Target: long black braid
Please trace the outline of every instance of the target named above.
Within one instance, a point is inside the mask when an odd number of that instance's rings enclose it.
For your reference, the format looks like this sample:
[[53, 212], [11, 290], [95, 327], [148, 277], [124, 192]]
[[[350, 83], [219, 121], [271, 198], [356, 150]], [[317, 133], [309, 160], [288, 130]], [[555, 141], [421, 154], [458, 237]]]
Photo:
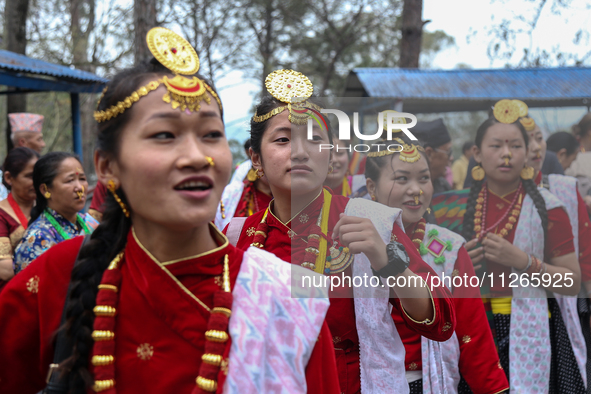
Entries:
[[[476, 200], [484, 182], [483, 180], [479, 181], [475, 180], [472, 184], [467, 202], [467, 205], [463, 220], [462, 235], [465, 239], [469, 240], [474, 237], [474, 215], [476, 211]], [[523, 188], [530, 197], [536, 207], [542, 223], [544, 234], [544, 246], [547, 238], [548, 219], [545, 201], [539, 191], [533, 179], [529, 180], [522, 180]], [[478, 128], [475, 140], [475, 144], [480, 150], [485, 135], [488, 129], [496, 123], [500, 123], [494, 117], [490, 117]], [[526, 130], [519, 121], [512, 123], [518, 127], [525, 142], [526, 150], [527, 151], [529, 140]]]
[[[73, 341], [73, 355], [64, 363], [63, 370], [68, 372], [71, 393], [84, 394], [93, 383], [93, 378], [88, 368], [89, 360], [94, 342], [91, 335], [93, 330], [94, 317], [93, 308], [95, 307], [98, 288], [104, 272], [117, 254], [124, 249], [128, 233], [131, 227], [131, 220], [124, 215], [119, 205], [109, 193], [105, 202], [105, 210], [102, 221], [89, 240], [79, 252], [80, 263], [73, 270], [71, 276], [72, 290], [67, 302], [66, 312], [67, 322], [59, 330], [66, 330], [68, 337]], [[98, 110], [103, 110], [112, 106], [123, 100], [149, 81], [164, 75], [171, 75], [170, 71], [154, 59], [134, 67], [120, 72], [111, 80], [98, 106]], [[133, 107], [114, 118], [98, 125], [97, 150], [103, 155], [114, 158], [118, 158], [121, 130], [129, 121]], [[123, 190], [125, 186], [116, 191], [120, 199], [129, 206]], [[206, 81], [212, 88], [212, 84]]]

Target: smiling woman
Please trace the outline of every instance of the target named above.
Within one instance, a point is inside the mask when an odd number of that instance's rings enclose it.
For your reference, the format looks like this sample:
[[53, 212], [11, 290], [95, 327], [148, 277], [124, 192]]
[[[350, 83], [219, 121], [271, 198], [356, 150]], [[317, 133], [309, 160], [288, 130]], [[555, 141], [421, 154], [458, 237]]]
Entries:
[[[232, 159], [224, 128], [221, 103], [211, 84], [198, 75], [198, 57], [187, 41], [167, 29], [155, 28], [148, 33], [148, 45], [156, 59], [115, 75], [105, 91], [94, 116], [98, 123], [97, 151], [94, 158], [98, 179], [109, 190], [102, 222], [82, 248], [82, 237], [60, 243], [45, 253], [11, 281], [0, 294], [0, 392], [35, 393], [42, 389], [48, 372], [52, 383], [66, 384], [64, 391], [79, 394], [93, 392], [258, 393], [282, 388], [289, 393], [326, 392], [331, 380], [321, 374], [335, 365], [330, 336], [322, 325], [329, 301], [317, 291], [318, 298], [291, 299], [290, 267], [275, 257], [255, 248], [245, 251], [237, 250], [211, 223], [223, 189], [230, 176]], [[46, 180], [46, 191], [52, 195], [65, 193], [65, 188]], [[59, 337], [67, 340], [54, 349], [54, 334], [61, 327]], [[69, 170], [69, 158], [61, 164]]]
[[[423, 394], [423, 384], [433, 393], [472, 393], [476, 394], [499, 393], [508, 389], [508, 382], [502, 369], [498, 368], [499, 361], [478, 288], [470, 287], [467, 282], [460, 285], [448, 286], [453, 295], [456, 309], [457, 326], [452, 338], [439, 345], [409, 329], [399, 314], [392, 314], [406, 351], [405, 363], [408, 379], [412, 378], [410, 394]], [[405, 149], [400, 153], [389, 153], [372, 152], [368, 155], [365, 171], [368, 191], [379, 203], [402, 209], [402, 219], [405, 229], [422, 258], [439, 276], [471, 278], [475, 276], [474, 269], [464, 245], [465, 241], [462, 237], [446, 229], [426, 222], [423, 217], [429, 206], [434, 192], [427, 157], [419, 144], [401, 136], [398, 140]], [[445, 248], [437, 248], [445, 244]]]
[[[327, 378], [337, 378], [342, 393], [375, 392], [409, 392], [404, 373], [404, 350], [390, 313], [397, 314], [409, 330], [437, 341], [449, 339], [455, 325], [454, 309], [444, 286], [435, 286], [430, 290], [420, 284], [435, 274], [423, 261], [402, 229], [401, 212], [366, 200], [351, 200], [341, 195], [334, 195], [323, 186], [331, 167], [331, 152], [320, 148], [320, 144], [333, 144], [331, 131], [313, 124], [311, 137], [305, 126], [310, 113], [317, 115], [320, 110], [318, 100], [312, 97], [312, 83], [302, 74], [292, 70], [278, 70], [267, 76], [266, 85], [270, 94], [262, 98], [251, 121], [252, 165], [267, 176], [274, 199], [267, 208], [240, 222], [235, 218], [224, 230], [237, 246], [244, 249], [254, 246], [272, 253], [291, 264], [291, 270], [303, 269], [340, 280], [339, 284], [330, 290], [330, 306], [326, 318], [336, 353], [337, 371], [323, 370]], [[351, 285], [351, 280], [364, 278], [379, 282], [384, 278], [392, 278], [403, 284], [395, 288], [391, 284], [371, 288]]]

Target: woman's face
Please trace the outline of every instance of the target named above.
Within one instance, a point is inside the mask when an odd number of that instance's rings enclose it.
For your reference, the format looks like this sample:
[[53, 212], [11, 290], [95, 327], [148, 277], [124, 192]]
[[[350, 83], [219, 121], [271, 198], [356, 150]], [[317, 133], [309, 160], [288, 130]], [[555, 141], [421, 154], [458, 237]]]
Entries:
[[332, 151], [332, 163], [333, 169], [332, 173], [328, 174], [326, 181], [326, 185], [335, 187], [340, 184], [347, 173], [348, 168], [349, 164], [349, 153], [347, 149], [347, 145], [343, 142], [338, 139], [333, 137], [333, 143], [334, 147]]
[[[402, 210], [402, 221], [405, 226], [418, 221], [422, 218], [431, 201], [433, 190], [428, 163], [422, 154], [419, 160], [413, 163], [404, 162], [399, 159], [399, 154], [390, 155], [389, 163], [382, 168], [379, 179], [375, 182], [369, 178], [367, 181], [368, 191], [375, 196], [376, 201], [390, 207], [398, 208]], [[418, 204], [416, 197], [418, 197]]]
[[480, 148], [475, 147], [475, 160], [480, 163], [485, 172], [488, 179], [497, 182], [514, 182], [519, 179], [521, 171], [526, 163], [526, 145], [520, 130], [515, 124], [509, 124], [495, 123], [487, 129]]
[[[229, 179], [232, 166], [232, 156], [226, 139], [224, 126], [217, 102], [210, 96], [210, 104], [202, 100], [200, 111], [188, 112], [173, 108], [161, 98], [168, 91], [161, 85], [157, 90], [147, 95], [133, 105], [131, 117], [122, 131], [116, 160], [105, 161], [108, 170], [101, 175], [101, 181], [106, 184], [110, 178], [123, 189], [129, 205], [134, 225], [154, 225], [166, 227], [174, 231], [187, 231], [204, 225], [213, 220], [223, 190]], [[214, 166], [208, 164], [207, 155], [214, 159]], [[95, 162], [101, 160], [95, 156]]]
[[564, 148], [558, 152], [557, 156], [560, 163], [564, 170], [568, 169], [571, 165], [576, 159], [578, 155], [579, 151], [575, 150], [572, 154], [568, 155], [568, 154]]
[[307, 127], [293, 124], [288, 120], [289, 112], [285, 110], [270, 119], [261, 141], [261, 150], [260, 154], [253, 153], [252, 158], [254, 167], [258, 169], [262, 168], [275, 197], [281, 194], [291, 195], [292, 197], [301, 196], [316, 192], [321, 188], [327, 176], [330, 159], [330, 151], [326, 149], [320, 150], [320, 145], [330, 143], [326, 130], [321, 130], [318, 126], [314, 126], [312, 139], [307, 140]]
[[536, 171], [540, 172], [545, 158], [547, 146], [546, 142], [543, 137], [543, 134], [540, 128], [536, 125], [535, 129], [528, 133], [529, 140], [528, 143], [528, 156], [527, 165], [533, 167]]
[[[68, 217], [80, 211], [84, 208], [86, 200], [86, 193], [88, 189], [88, 183], [83, 169], [81, 164], [76, 158], [68, 157], [62, 161], [58, 168], [58, 173], [51, 185], [47, 185], [47, 190], [52, 194], [48, 201], [48, 206], [56, 211], [63, 216]], [[40, 192], [44, 193], [43, 188]]]
[[11, 194], [16, 195], [19, 200], [30, 202], [35, 201], [36, 197], [33, 181], [33, 173], [34, 165], [38, 159], [34, 156], [25, 166], [21, 172], [16, 177], [12, 177], [9, 173], [5, 174], [6, 179], [11, 185]]

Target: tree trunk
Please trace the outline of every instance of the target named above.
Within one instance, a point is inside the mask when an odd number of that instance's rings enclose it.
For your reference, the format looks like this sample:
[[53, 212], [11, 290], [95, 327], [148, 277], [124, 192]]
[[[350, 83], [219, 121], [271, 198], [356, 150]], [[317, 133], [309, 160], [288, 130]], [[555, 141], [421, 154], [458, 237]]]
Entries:
[[[89, 60], [89, 37], [95, 27], [95, 0], [70, 0], [70, 4], [71, 24], [70, 28], [71, 34], [71, 42], [73, 61], [73, 65], [78, 69], [95, 73], [95, 67]], [[87, 174], [90, 174], [94, 169], [93, 159], [94, 143], [94, 132], [95, 122], [93, 118], [93, 114], [97, 99], [96, 95], [84, 94], [80, 94], [80, 115], [82, 138], [82, 144], [83, 152], [82, 156], [83, 165]], [[86, 28], [84, 31], [81, 23], [85, 20], [87, 23]], [[86, 2], [87, 7], [83, 7]]]
[[404, 68], [419, 68], [419, 59], [421, 47], [423, 23], [422, 18], [422, 14], [423, 0], [404, 0], [402, 16], [402, 36], [400, 44], [400, 56], [399, 67]]
[[134, 0], [134, 30], [135, 34], [134, 43], [134, 61], [136, 65], [143, 61], [150, 59], [152, 55], [149, 50], [146, 43], [146, 35], [149, 30], [157, 25], [156, 10], [156, 0]]
[[[21, 54], [25, 54], [27, 41], [26, 36], [26, 23], [28, 14], [29, 0], [6, 0], [5, 9], [5, 27], [4, 36], [6, 40], [6, 50]], [[7, 113], [26, 112], [26, 94], [19, 94], [17, 95], [7, 95]], [[10, 136], [11, 132], [10, 122], [7, 119], [6, 139], [7, 147], [8, 152], [13, 146]]]

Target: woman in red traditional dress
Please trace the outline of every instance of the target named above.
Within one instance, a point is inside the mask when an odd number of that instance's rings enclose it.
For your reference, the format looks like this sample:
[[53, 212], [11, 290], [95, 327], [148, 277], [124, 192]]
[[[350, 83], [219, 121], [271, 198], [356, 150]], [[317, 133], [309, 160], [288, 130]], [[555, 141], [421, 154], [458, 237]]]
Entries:
[[[278, 70], [268, 76], [266, 84], [272, 96], [265, 96], [258, 105], [251, 123], [252, 165], [267, 176], [274, 198], [268, 208], [244, 220], [234, 219], [225, 230], [230, 240], [245, 249], [252, 245], [271, 252], [296, 267], [301, 266], [325, 275], [331, 281], [331, 303], [326, 319], [331, 332], [337, 359], [338, 375], [342, 391], [346, 393], [371, 392], [376, 393], [409, 392], [404, 372], [404, 349], [390, 315], [391, 306], [412, 330], [439, 342], [450, 338], [455, 325], [453, 304], [444, 286], [434, 288], [421, 286], [434, 272], [424, 262], [401, 227], [400, 210], [386, 207], [364, 199], [352, 199], [332, 194], [322, 186], [330, 169], [331, 150], [321, 148], [332, 144], [330, 131], [318, 115], [321, 108], [310, 98], [313, 88], [309, 80], [302, 74], [291, 70]], [[307, 136], [306, 123], [310, 112], [315, 116], [311, 135]], [[400, 287], [391, 288], [391, 283], [380, 282], [379, 277], [399, 280]], [[354, 283], [362, 277], [375, 284], [368, 288]]]
[[350, 146], [336, 137], [333, 132], [332, 140], [333, 138], [332, 160], [331, 162], [333, 170], [328, 175], [325, 181], [324, 185], [330, 187], [334, 195], [340, 195], [346, 197], [350, 197], [351, 193], [351, 178], [348, 173], [349, 169], [350, 151], [349, 152]]
[[33, 170], [35, 163], [39, 158], [39, 154], [30, 148], [22, 147], [16, 147], [9, 152], [2, 167], [3, 175], [2, 183], [10, 192], [5, 200], [0, 201], [0, 282], [7, 281], [14, 276], [14, 268], [13, 259], [14, 251], [28, 226], [31, 210], [34, 205], [36, 197], [33, 181]]
[[262, 209], [266, 208], [272, 199], [270, 187], [264, 175], [260, 175], [255, 169], [251, 168], [248, 172], [244, 179], [241, 179], [230, 182], [224, 190], [216, 215], [215, 223], [218, 228], [223, 229], [230, 221], [234, 217], [248, 217]]
[[533, 179], [534, 170], [526, 165], [529, 139], [523, 123], [528, 107], [514, 100], [501, 100], [494, 106], [493, 115], [479, 127], [475, 141], [475, 158], [478, 164], [472, 172], [475, 181], [471, 188], [464, 217], [462, 235], [470, 241], [465, 245], [479, 275], [488, 279], [483, 291], [488, 298], [494, 319], [493, 334], [496, 338], [501, 364], [508, 376], [511, 389], [517, 392], [584, 393], [585, 385], [556, 299], [547, 297], [547, 291], [565, 295], [575, 295], [579, 292], [581, 277], [574, 245], [571, 224], [562, 203], [545, 189], [538, 189]]
[[578, 257], [581, 274], [582, 290], [579, 296], [580, 300], [575, 297], [564, 297], [558, 298], [562, 314], [577, 360], [578, 364], [583, 376], [587, 375], [585, 381], [589, 382], [591, 371], [591, 361], [589, 357], [591, 349], [590, 308], [589, 300], [591, 289], [591, 241], [591, 224], [584, 201], [578, 190], [576, 178], [557, 174], [542, 174], [541, 169], [546, 155], [547, 145], [540, 128], [534, 120], [528, 116], [523, 121], [529, 140], [527, 165], [535, 169], [534, 179], [538, 187], [546, 188], [563, 203], [571, 222], [574, 239], [575, 251]]
[[[438, 346], [407, 327], [399, 314], [392, 314], [406, 349], [405, 366], [412, 393], [465, 393], [490, 394], [503, 392], [509, 388], [508, 382], [499, 364], [494, 342], [480, 296], [480, 288], [470, 286], [469, 281], [462, 281], [462, 285], [450, 287], [455, 305], [457, 324], [452, 338]], [[402, 210], [402, 221], [409, 236], [425, 262], [443, 278], [471, 278], [475, 276], [473, 265], [464, 246], [465, 240], [457, 234], [444, 228], [426, 223], [423, 217], [430, 205], [433, 192], [427, 156], [423, 152], [422, 146], [402, 136], [395, 139], [401, 146], [401, 151], [387, 151], [386, 156], [375, 151], [368, 154], [365, 171], [368, 191], [374, 201]]]
[[[67, 384], [64, 392], [139, 393], [190, 393], [339, 392], [330, 334], [323, 324], [328, 304], [327, 298], [291, 299], [291, 270], [272, 254], [256, 249], [244, 252], [230, 245], [225, 237], [211, 224], [221, 193], [231, 174], [231, 153], [224, 132], [221, 102], [211, 85], [198, 76], [198, 57], [187, 41], [165, 28], [151, 29], [146, 41], [156, 59], [116, 74], [105, 90], [95, 115], [99, 127], [95, 165], [99, 180], [109, 188], [103, 221], [82, 247], [82, 236], [57, 244], [11, 281], [0, 294], [0, 393], [35, 393], [43, 388], [49, 370], [49, 380]], [[57, 352], [53, 341], [63, 310], [65, 314], [58, 340]]]

